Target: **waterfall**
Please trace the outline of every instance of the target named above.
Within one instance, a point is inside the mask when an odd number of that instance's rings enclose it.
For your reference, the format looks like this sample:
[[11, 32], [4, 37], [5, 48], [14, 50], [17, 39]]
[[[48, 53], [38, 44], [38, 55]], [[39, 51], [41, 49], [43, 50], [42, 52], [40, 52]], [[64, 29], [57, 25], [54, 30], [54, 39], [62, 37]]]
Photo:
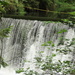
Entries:
[[[46, 48], [48, 47], [44, 46], [40, 46], [45, 42], [50, 41], [53, 41], [53, 44], [54, 42], [56, 47], [60, 42], [65, 42], [65, 44], [68, 43], [64, 41], [64, 38], [63, 40], [59, 40], [60, 37], [63, 37], [67, 39], [70, 39], [69, 43], [72, 39], [73, 38], [75, 38], [75, 28], [72, 28], [68, 25], [59, 22], [55, 23], [56, 22], [49, 23], [43, 22], [45, 21], [29, 20], [18, 19], [6, 18], [2, 18], [2, 20], [0, 24], [0, 29], [3, 26], [7, 27], [12, 26], [12, 28], [9, 34], [8, 35], [9, 37], [3, 39], [3, 50], [2, 54], [3, 52], [2, 56], [7, 64], [9, 64], [9, 66], [15, 69], [21, 68], [22, 67], [26, 68], [30, 67], [30, 69], [35, 70], [41, 71], [38, 68], [37, 70], [34, 62], [35, 60], [34, 58], [38, 56], [39, 56], [38, 53], [40, 51], [44, 51], [43, 57], [44, 55], [44, 57], [51, 54], [53, 51]], [[56, 55], [58, 56], [54, 59], [61, 59], [62, 61], [66, 59], [64, 58], [68, 59], [69, 56], [71, 60], [74, 56], [73, 57], [72, 53], [67, 55], [66, 56], [64, 55]], [[64, 29], [68, 31], [66, 32], [64, 32], [60, 34], [56, 34], [61, 30]], [[25, 60], [28, 61], [30, 62], [25, 63]], [[0, 42], [0, 46], [1, 48], [1, 44]]]

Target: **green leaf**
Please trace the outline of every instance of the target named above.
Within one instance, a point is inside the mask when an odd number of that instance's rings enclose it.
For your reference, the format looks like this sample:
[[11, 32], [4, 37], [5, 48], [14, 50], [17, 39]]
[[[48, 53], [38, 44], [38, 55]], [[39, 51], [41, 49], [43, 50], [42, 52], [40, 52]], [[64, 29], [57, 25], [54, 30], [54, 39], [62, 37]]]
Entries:
[[10, 32], [11, 28], [12, 27], [7, 27], [9, 28], [1, 29], [0, 32], [0, 37], [4, 37], [2, 38], [7, 37], [9, 36], [7, 34]]
[[69, 41], [71, 39], [65, 39], [65, 41]]
[[66, 64], [70, 64], [71, 61], [62, 61]]
[[41, 62], [41, 57], [35, 57], [34, 59], [38, 60], [37, 61], [37, 62]]
[[65, 29], [60, 30], [58, 33], [68, 32], [67, 31], [66, 29]]
[[24, 68], [20, 68], [20, 69], [15, 72], [18, 73], [24, 72]]
[[75, 11], [71, 12], [69, 12], [70, 15], [74, 15], [75, 17]]
[[60, 19], [64, 22], [69, 22], [69, 19]]
[[72, 41], [70, 45], [74, 45], [75, 43], [75, 41]]
[[8, 64], [4, 62], [4, 60], [0, 55], [0, 65], [2, 65], [4, 67], [8, 66]]
[[72, 41], [75, 41], [75, 38], [73, 38]]
[[44, 53], [44, 51], [40, 51], [40, 53]]
[[54, 47], [56, 45], [53, 44], [50, 46]]
[[49, 44], [50, 44], [53, 42], [51, 41], [46, 42]]
[[60, 49], [56, 49], [56, 51], [60, 51]]
[[49, 44], [45, 43], [40, 46], [49, 46], [47, 45]]
[[56, 55], [57, 54], [52, 54], [52, 57], [55, 57]]

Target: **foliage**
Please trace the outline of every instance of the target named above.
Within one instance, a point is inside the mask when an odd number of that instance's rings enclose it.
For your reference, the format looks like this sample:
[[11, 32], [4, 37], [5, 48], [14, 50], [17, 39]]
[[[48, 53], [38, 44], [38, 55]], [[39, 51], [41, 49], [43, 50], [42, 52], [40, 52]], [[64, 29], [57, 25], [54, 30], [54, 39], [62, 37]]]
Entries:
[[58, 33], [67, 32], [67, 30], [65, 29], [63, 29], [58, 32]]
[[[74, 27], [75, 22], [74, 21], [74, 20], [65, 19], [61, 19], [62, 22], [65, 23], [71, 27]], [[74, 19], [74, 18], [73, 17], [73, 19]]]
[[[64, 16], [65, 18], [65, 15], [70, 17], [70, 15], [71, 15], [75, 16], [75, 1], [73, 0], [6, 0], [4, 1], [0, 1], [1, 6], [0, 7], [0, 12], [6, 12], [6, 14], [10, 14], [21, 15], [29, 14], [28, 15], [32, 13], [32, 14], [37, 13], [37, 15], [40, 15], [40, 12], [42, 12], [41, 16], [43, 13], [44, 12], [45, 12], [47, 13], [43, 15], [46, 16], [46, 15], [52, 17], [50, 16], [55, 17]], [[50, 12], [48, 14], [48, 11], [52, 11]], [[43, 9], [41, 10], [37, 10], [39, 9]], [[43, 10], [47, 10], [45, 11], [41, 11]], [[38, 9], [34, 9], [35, 8], [36, 8]], [[62, 10], [62, 14], [61, 12]]]
[[75, 11], [71, 12], [70, 13], [70, 14], [75, 16]]
[[0, 56], [0, 62], [1, 60], [0, 65], [2, 65], [4, 67], [8, 66], [8, 64], [4, 62], [3, 58]]
[[6, 13], [5, 8], [6, 5], [8, 5], [8, 3], [4, 1], [0, 1], [0, 14], [2, 15]]
[[3, 13], [5, 13], [5, 9], [1, 3], [0, 4], [0, 14]]
[[6, 35], [10, 32], [11, 28], [11, 25], [10, 27], [2, 29], [0, 29], [0, 38], [4, 38], [9, 36]]
[[16, 9], [15, 4], [11, 3], [9, 3], [9, 4], [5, 6], [5, 10], [7, 14], [12, 14], [16, 13], [17, 7]]
[[18, 73], [24, 72], [24, 70], [25, 69], [21, 68], [15, 72]]
[[24, 11], [24, 7], [23, 3], [19, 2], [21, 3], [17, 3], [17, 11], [18, 9], [17, 14], [19, 15], [23, 15], [27, 13]]
[[21, 73], [22, 72], [26, 75], [35, 75], [33, 74], [38, 75], [38, 72], [31, 70], [29, 69], [31, 68], [27, 68], [25, 71], [23, 68], [20, 68], [20, 69], [15, 72], [17, 73]]
[[[24, 7], [23, 3], [20, 1], [21, 2], [17, 2], [17, 0], [16, 1], [14, 0], [8, 0], [4, 1], [0, 1], [0, 2], [5, 10], [6, 14], [15, 14], [24, 15], [25, 14]], [[0, 8], [1, 12], [3, 11], [1, 9], [3, 8]]]
[[36, 7], [37, 8], [39, 4], [40, 3], [36, 0], [23, 0], [24, 4], [24, 5], [28, 7], [28, 6], [31, 7]]
[[[74, 48], [72, 50], [71, 48], [74, 44], [75, 46], [75, 38], [73, 38], [71, 42], [68, 44], [63, 45], [63, 47], [59, 46], [62, 44], [58, 45], [57, 45], [56, 49], [55, 46], [53, 42], [51, 41], [46, 42], [43, 44], [41, 45], [44, 46], [48, 47], [48, 49], [53, 50], [51, 51], [55, 51], [55, 53], [52, 52], [49, 56], [48, 54], [44, 59], [43, 56], [44, 51], [42, 51], [38, 52], [38, 58], [37, 55], [34, 59], [37, 61], [33, 63], [36, 63], [36, 67], [39, 69], [44, 71], [44, 72], [48, 71], [50, 73], [47, 73], [51, 75], [58, 74], [66, 75], [71, 74], [75, 74], [75, 65], [74, 60], [70, 59], [72, 60], [65, 60], [61, 61], [59, 58], [58, 60], [54, 58], [58, 55], [62, 55], [61, 54], [65, 55], [69, 54], [73, 52]], [[24, 70], [23, 68], [23, 73], [26, 75], [34, 75], [32, 74], [36, 75], [39, 75], [39, 71], [38, 74], [36, 71], [36, 73], [32, 70], [29, 69], [31, 68], [27, 68], [27, 70]], [[67, 32], [67, 30], [62, 30], [59, 32], [64, 33], [62, 32]], [[68, 39], [64, 39], [65, 42], [68, 42], [70, 40]], [[19, 74], [21, 72], [19, 69]], [[52, 47], [49, 48], [50, 45]]]
[[9, 28], [0, 29], [0, 39], [2, 46], [1, 47], [0, 60], [0, 69], [2, 64], [3, 67], [6, 67], [7, 65], [7, 63], [5, 63], [2, 57], [3, 47], [3, 40], [5, 37], [9, 37], [7, 36], [11, 29], [11, 26], [7, 27]]

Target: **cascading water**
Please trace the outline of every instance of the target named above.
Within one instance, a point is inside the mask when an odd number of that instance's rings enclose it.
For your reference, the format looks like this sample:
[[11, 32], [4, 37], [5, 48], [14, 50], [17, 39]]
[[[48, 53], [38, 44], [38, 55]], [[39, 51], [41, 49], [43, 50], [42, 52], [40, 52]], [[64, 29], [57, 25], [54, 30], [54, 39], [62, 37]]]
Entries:
[[[68, 39], [70, 39], [71, 42], [72, 38], [75, 38], [75, 29], [70, 27], [67, 25], [60, 23], [48, 23], [48, 24], [41, 21], [39, 21], [33, 20], [35, 21], [27, 20], [18, 19], [6, 18], [2, 18], [2, 20], [0, 24], [0, 27], [5, 26], [12, 26], [12, 30], [10, 31], [9, 36], [8, 38], [4, 38], [3, 41], [3, 49], [2, 54], [3, 52], [2, 57], [4, 58], [5, 62], [7, 62], [8, 63], [10, 67], [14, 68], [15, 70], [22, 67], [26, 68], [30, 67], [30, 69], [40, 71], [38, 72], [43, 72], [38, 69], [37, 70], [34, 62], [35, 60], [34, 58], [38, 56], [38, 52], [40, 51], [44, 51], [44, 55], [43, 55], [44, 57], [51, 54], [53, 52], [52, 50], [48, 50], [47, 47], [40, 46], [45, 42], [49, 41], [53, 41], [55, 44], [56, 45], [61, 42], [65, 40], [59, 40], [60, 37], [64, 37]], [[64, 58], [68, 59], [68, 57], [73, 57], [71, 58], [75, 57], [71, 54], [67, 54], [69, 55], [64, 56], [66, 55], [56, 55], [58, 56], [54, 59], [61, 59], [62, 61], [66, 59]], [[60, 33], [62, 34], [56, 34], [61, 30], [63, 29], [65, 29], [69, 32]], [[26, 61], [30, 61], [26, 63], [24, 61], [26, 60]], [[1, 48], [1, 44], [0, 42], [0, 46]], [[11, 75], [13, 74], [8, 74]], [[1, 70], [0, 72], [2, 72]], [[3, 75], [5, 75], [4, 73]]]

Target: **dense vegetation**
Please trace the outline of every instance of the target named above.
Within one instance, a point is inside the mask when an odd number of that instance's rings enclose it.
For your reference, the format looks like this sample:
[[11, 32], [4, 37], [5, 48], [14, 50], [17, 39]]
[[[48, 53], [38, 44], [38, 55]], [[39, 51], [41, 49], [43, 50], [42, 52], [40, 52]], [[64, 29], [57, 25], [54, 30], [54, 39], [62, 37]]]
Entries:
[[75, 0], [3, 0], [5, 1], [0, 1], [0, 14], [7, 14], [18, 15], [22, 15], [20, 16], [24, 15], [37, 16], [49, 17], [56, 18], [58, 17], [61, 18], [63, 17], [66, 18], [66, 17], [70, 18], [70, 17], [74, 18], [75, 12]]
[[[3, 15], [17, 15], [22, 16], [26, 15], [35, 16], [41, 16], [55, 18], [69, 18], [67, 19], [73, 18], [74, 20], [75, 16], [75, 0], [7, 0], [3, 1], [0, 1], [0, 14]], [[42, 70], [44, 70], [42, 71], [48, 70], [52, 72], [52, 75], [53, 75], [53, 71], [56, 71], [54, 72], [58, 73], [62, 71], [62, 69], [64, 69], [65, 68], [65, 71], [61, 72], [63, 73], [65, 73], [62, 75], [69, 74], [67, 73], [72, 74], [72, 73], [75, 74], [75, 69], [72, 67], [75, 66], [74, 63], [75, 62], [67, 61], [62, 62], [58, 60], [57, 65], [56, 63], [52, 63], [53, 56], [54, 57], [57, 55], [53, 54], [51, 56], [47, 56], [45, 60], [43, 61], [42, 62], [40, 57], [37, 57], [35, 58], [37, 62], [36, 62], [37, 64], [41, 62], [41, 63], [46, 62], [42, 65], [40, 65]], [[9, 34], [10, 28], [11, 27], [4, 29], [0, 30], [0, 40], [3, 46], [3, 39], [3, 38], [7, 37], [8, 32]], [[17, 71], [17, 73], [23, 72], [26, 74], [24, 75], [29, 75], [29, 74], [32, 75], [34, 74], [39, 75], [37, 74], [36, 74], [37, 73], [30, 70], [29, 73], [25, 72], [28, 70], [29, 70], [29, 68], [25, 71], [21, 70]], [[0, 62], [0, 66], [3, 65], [1, 66], [5, 66], [7, 65], [3, 60], [2, 55], [1, 55], [0, 56], [0, 60], [1, 58]], [[67, 50], [65, 51], [60, 49], [58, 50], [57, 48], [57, 52], [65, 54], [66, 51], [66, 55], [68, 51]], [[62, 21], [68, 22], [72, 22], [66, 19]], [[48, 44], [52, 44], [53, 47], [54, 45], [49, 41], [48, 40]], [[1, 49], [1, 54], [2, 54], [3, 47]], [[73, 39], [74, 43], [75, 45], [75, 39]], [[73, 64], [73, 66], [69, 66], [72, 64]], [[46, 44], [43, 44], [44, 47]], [[69, 49], [70, 51], [68, 52], [71, 52], [71, 50]], [[66, 70], [66, 68], [68, 68], [70, 69], [68, 69]], [[66, 46], [67, 48], [69, 47], [67, 46]], [[63, 65], [64, 67], [62, 67]], [[61, 66], [62, 68], [60, 68]]]

